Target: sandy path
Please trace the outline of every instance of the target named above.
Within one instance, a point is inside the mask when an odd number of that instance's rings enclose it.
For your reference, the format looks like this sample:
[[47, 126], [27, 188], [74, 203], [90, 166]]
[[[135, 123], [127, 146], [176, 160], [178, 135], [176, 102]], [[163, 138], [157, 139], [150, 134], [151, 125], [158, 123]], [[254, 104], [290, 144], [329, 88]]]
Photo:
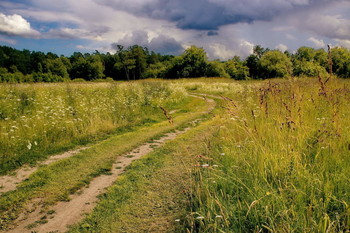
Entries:
[[70, 157], [88, 148], [89, 147], [81, 147], [81, 148], [74, 150], [69, 151], [61, 154], [55, 155], [33, 167], [26, 165], [18, 169], [14, 172], [14, 175], [10, 175], [0, 176], [0, 194], [3, 193], [17, 189], [17, 185], [26, 179], [33, 173], [41, 166], [44, 165], [48, 165], [57, 161], [63, 159]]
[[[124, 172], [124, 168], [131, 164], [135, 160], [139, 159], [143, 156], [151, 152], [156, 148], [160, 147], [166, 142], [173, 139], [189, 130], [190, 127], [180, 131], [176, 130], [175, 132], [166, 134], [159, 139], [152, 142], [146, 143], [136, 148], [127, 154], [117, 157], [112, 167], [110, 175], [102, 175], [93, 179], [88, 186], [83, 188], [75, 194], [71, 195], [69, 202], [60, 202], [48, 209], [42, 209], [39, 205], [40, 200], [36, 200], [36, 204], [32, 202], [27, 208], [27, 212], [22, 214], [15, 222], [12, 228], [8, 232], [16, 233], [17, 232], [63, 232], [67, 231], [69, 226], [79, 222], [84, 218], [84, 214], [91, 212], [97, 204], [99, 195], [105, 192], [107, 187], [111, 186], [119, 175]], [[208, 109], [204, 113], [208, 113], [215, 108], [215, 101], [209, 98], [205, 98], [210, 105]], [[192, 122], [195, 123], [202, 119], [198, 119]], [[31, 225], [30, 229], [27, 228]]]

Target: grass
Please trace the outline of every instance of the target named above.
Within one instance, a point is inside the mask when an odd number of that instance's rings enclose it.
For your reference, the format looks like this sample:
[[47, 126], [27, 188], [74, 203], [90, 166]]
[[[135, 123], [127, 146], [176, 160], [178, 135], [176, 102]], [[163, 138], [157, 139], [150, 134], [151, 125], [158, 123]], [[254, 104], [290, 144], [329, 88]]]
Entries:
[[130, 165], [125, 173], [117, 179], [116, 183], [108, 189], [107, 193], [101, 196], [98, 206], [79, 224], [73, 227], [69, 232], [179, 232], [183, 230], [187, 213], [187, 209], [188, 197], [191, 196], [191, 170], [194, 163], [195, 155], [205, 152], [208, 142], [212, 136], [218, 129], [216, 120], [210, 120], [182, 135], [173, 141], [166, 143], [166, 145], [136, 161]]
[[184, 89], [169, 83], [157, 83], [144, 81], [136, 83], [122, 83], [118, 84], [112, 83], [92, 83], [29, 84], [18, 85], [0, 84], [0, 174], [5, 174], [25, 164], [34, 164], [39, 160], [44, 160], [48, 155], [64, 151], [77, 145], [82, 145], [101, 140], [109, 135], [132, 129], [135, 125], [150, 124], [162, 121], [164, 116], [160, 107], [167, 109], [182, 108], [189, 100]]
[[204, 217], [199, 221], [194, 216], [187, 219], [187, 227], [190, 232], [348, 232], [350, 228], [349, 190], [350, 158], [349, 144], [350, 140], [350, 111], [348, 104], [350, 93], [348, 81], [332, 79], [325, 84], [325, 80], [309, 79], [292, 79], [288, 80], [274, 80], [270, 82], [242, 83], [243, 87], [234, 92], [230, 91], [230, 84], [225, 85], [226, 91], [212, 89], [210, 93], [219, 93], [227, 96], [225, 120], [219, 134], [213, 138], [209, 152], [203, 156], [210, 158], [206, 163], [211, 167], [215, 165], [214, 169], [199, 169], [193, 172], [193, 178], [196, 182], [193, 188], [195, 194], [190, 205], [193, 211]]
[[[101, 199], [96, 209], [79, 224], [71, 228], [71, 232], [145, 232], [149, 231], [168, 232], [350, 232], [350, 226], [350, 182], [350, 109], [348, 105], [350, 98], [350, 84], [348, 80], [334, 79], [291, 79], [260, 81], [234, 81], [227, 79], [197, 79], [160, 82], [167, 87], [176, 87], [185, 98], [176, 103], [169, 99], [169, 106], [163, 105], [167, 113], [176, 110], [172, 115], [174, 125], [169, 124], [162, 110], [158, 109], [164, 122], [146, 122], [146, 126], [140, 126], [124, 131], [122, 135], [115, 135], [78, 155], [42, 168], [21, 185], [17, 190], [0, 197], [0, 208], [3, 228], [13, 220], [29, 199], [41, 198], [44, 204], [49, 205], [61, 200], [66, 200], [69, 195], [88, 183], [93, 177], [110, 171], [112, 161], [116, 155], [128, 151], [143, 142], [155, 140], [166, 132], [185, 127], [187, 123], [203, 114], [208, 120], [198, 123], [187, 133], [132, 164]], [[224, 97], [215, 101], [221, 104], [210, 114], [203, 113], [205, 108], [204, 101], [196, 98], [186, 99], [185, 89], [190, 92], [211, 94]], [[132, 85], [158, 85], [159, 81], [151, 80], [146, 84], [142, 81]], [[159, 102], [156, 107], [166, 102]]]
[[114, 136], [91, 147], [74, 156], [40, 168], [37, 172], [33, 173], [27, 180], [20, 184], [16, 190], [6, 193], [0, 197], [0, 215], [2, 216], [0, 224], [1, 229], [5, 229], [18, 215], [28, 201], [39, 198], [42, 205], [50, 205], [60, 201], [69, 200], [69, 194], [73, 193], [83, 186], [87, 185], [92, 178], [109, 172], [116, 157], [149, 140], [158, 137], [163, 134], [176, 128], [186, 124], [194, 119], [198, 118], [207, 107], [204, 101], [193, 97], [192, 101], [185, 106], [194, 110], [192, 112], [175, 117], [172, 125], [165, 121], [147, 126], [139, 127], [130, 132]]

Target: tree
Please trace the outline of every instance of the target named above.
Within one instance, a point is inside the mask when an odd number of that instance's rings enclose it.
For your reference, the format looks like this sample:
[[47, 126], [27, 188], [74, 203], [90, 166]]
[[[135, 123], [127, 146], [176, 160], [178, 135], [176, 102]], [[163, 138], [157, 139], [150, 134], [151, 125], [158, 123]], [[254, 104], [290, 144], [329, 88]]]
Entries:
[[259, 60], [266, 52], [270, 51], [269, 50], [267, 47], [266, 49], [264, 48], [260, 45], [255, 45], [253, 49], [253, 54], [257, 56]]
[[297, 51], [293, 56], [292, 58], [293, 64], [293, 75], [298, 76], [304, 76], [315, 77], [319, 75], [324, 75], [328, 72], [326, 71], [327, 59], [327, 54], [323, 49], [317, 50], [314, 49], [309, 47], [300, 47]]
[[50, 59], [46, 60], [46, 63], [47, 73], [51, 73], [51, 74], [59, 76], [66, 79], [70, 77], [69, 76], [68, 72], [67, 67], [63, 62], [61, 58], [57, 58], [55, 59]]
[[257, 55], [251, 54], [253, 55], [248, 56], [245, 61], [245, 65], [248, 67], [249, 75], [252, 79], [255, 79], [262, 78], [261, 75], [262, 71], [260, 64], [260, 60]]
[[249, 68], [241, 61], [239, 57], [235, 56], [234, 58], [229, 60], [226, 62], [225, 63], [225, 69], [231, 78], [238, 80], [244, 80], [248, 78], [249, 76]]
[[333, 70], [335, 74], [339, 77], [345, 78], [349, 78], [350, 76], [350, 51], [347, 49], [343, 47], [336, 47], [331, 50], [331, 54], [333, 63]]
[[203, 48], [199, 48], [195, 46], [192, 46], [187, 49], [184, 52], [181, 56], [183, 60], [183, 67], [181, 73], [182, 77], [201, 77], [205, 76], [207, 67], [207, 61], [208, 59], [205, 51]]
[[208, 62], [206, 76], [209, 77], [226, 77], [226, 78], [230, 77], [226, 70], [226, 63], [220, 62], [219, 60], [216, 60]]
[[78, 56], [78, 57], [72, 65], [71, 73], [71, 77], [74, 78], [81, 78], [89, 81], [92, 80], [102, 78], [104, 77], [103, 70], [104, 72], [104, 67], [100, 57], [99, 55], [95, 54], [96, 55], [87, 56], [87, 59], [82, 56]]
[[131, 70], [133, 75], [134, 80], [135, 80], [137, 76], [137, 80], [138, 79], [142, 78], [147, 66], [147, 56], [148, 50], [140, 46], [136, 45], [135, 45], [131, 47], [130, 46], [127, 56], [132, 65], [133, 66]]
[[277, 50], [273, 50], [267, 52], [261, 57], [260, 62], [262, 69], [262, 71], [266, 78], [285, 77], [288, 75], [291, 75], [292, 71], [292, 63], [288, 57], [283, 53]]

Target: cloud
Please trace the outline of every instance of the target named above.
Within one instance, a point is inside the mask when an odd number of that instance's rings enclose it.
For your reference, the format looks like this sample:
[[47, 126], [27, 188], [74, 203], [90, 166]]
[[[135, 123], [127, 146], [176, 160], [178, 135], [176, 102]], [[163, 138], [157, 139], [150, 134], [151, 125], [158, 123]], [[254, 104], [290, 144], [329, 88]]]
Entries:
[[280, 44], [275, 47], [275, 48], [283, 52], [284, 52], [288, 50], [288, 46], [283, 44]]
[[253, 49], [254, 45], [251, 43], [247, 41], [242, 39], [242, 40], [229, 43], [222, 42], [220, 43], [210, 43], [208, 44], [209, 45], [203, 46], [206, 50], [210, 59], [214, 59], [227, 60], [232, 58], [235, 56], [239, 56], [244, 58], [250, 55], [253, 51]]
[[149, 48], [150, 50], [158, 52], [162, 54], [169, 54], [178, 55], [183, 52], [184, 48], [181, 44], [181, 43], [177, 41], [173, 38], [164, 35], [160, 35], [157, 37], [153, 38], [149, 44]]
[[290, 12], [315, 6], [333, 3], [342, 0], [266, 0], [262, 1], [250, 0], [199, 0], [195, 1], [181, 0], [148, 0], [144, 1], [138, 0], [131, 0], [127, 1], [121, 0], [93, 0], [97, 3], [112, 7], [115, 9], [127, 12], [132, 14], [155, 19], [164, 19], [176, 23], [177, 26], [182, 29], [209, 30], [217, 30], [220, 26], [239, 23], [251, 23], [258, 20], [269, 21], [279, 15]]
[[16, 36], [20, 36], [32, 38], [37, 38], [41, 34], [37, 31], [31, 28], [30, 23], [23, 18], [22, 16], [15, 14], [11, 15], [7, 15], [0, 13], [0, 33], [7, 35]]
[[216, 31], [208, 31], [207, 34], [207, 36], [217, 36], [219, 33]]
[[337, 39], [335, 40], [338, 44], [336, 46], [344, 47], [350, 49], [350, 40], [339, 40]]
[[50, 38], [71, 39], [78, 39], [76, 38], [83, 39], [87, 39], [97, 41], [101, 41], [103, 40], [102, 35], [110, 30], [108, 27], [101, 27], [93, 30], [79, 29], [70, 28], [50, 29], [45, 35], [46, 38]]
[[111, 45], [113, 49], [117, 49], [117, 45], [121, 45], [125, 47], [131, 46], [134, 45], [139, 45], [145, 47], [147, 47], [149, 50], [157, 52], [163, 54], [172, 54], [177, 55], [183, 52], [183, 47], [180, 42], [176, 41], [174, 38], [164, 35], [158, 35], [151, 39], [150, 38], [149, 34], [145, 31], [140, 30], [136, 30], [126, 36], [117, 42]]
[[336, 39], [346, 40], [350, 40], [350, 20], [345, 18], [341, 15], [325, 15], [315, 13], [317, 14], [312, 14], [303, 19], [299, 21], [299, 25], [303, 28], [316, 33], [319, 35], [325, 36], [329, 38]]
[[292, 40], [297, 40], [296, 36], [295, 36], [291, 34], [288, 33], [285, 35], [287, 39]]
[[315, 45], [315, 46], [320, 48], [325, 47], [326, 44], [325, 43], [323, 40], [320, 40], [313, 37], [311, 37], [307, 40], [311, 42]]

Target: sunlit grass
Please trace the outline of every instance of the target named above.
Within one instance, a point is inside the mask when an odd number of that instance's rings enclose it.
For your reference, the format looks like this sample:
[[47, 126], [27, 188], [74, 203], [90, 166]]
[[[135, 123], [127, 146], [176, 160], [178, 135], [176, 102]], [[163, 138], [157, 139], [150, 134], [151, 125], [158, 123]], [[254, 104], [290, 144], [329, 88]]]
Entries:
[[38, 160], [45, 158], [48, 154], [74, 146], [90, 142], [104, 135], [109, 134], [120, 128], [139, 124], [156, 122], [164, 118], [159, 106], [167, 108], [175, 108], [180, 106], [187, 98], [185, 90], [170, 83], [158, 83], [143, 81], [145, 82], [125, 83], [80, 83], [42, 84], [0, 85], [0, 174], [26, 163], [34, 163]]
[[[194, 199], [191, 210], [196, 214], [188, 217], [189, 229], [202, 232], [348, 232], [350, 222], [349, 196], [350, 152], [350, 110], [348, 106], [350, 95], [349, 82], [342, 80], [331, 80], [324, 85], [325, 80], [309, 79], [299, 80], [276, 80], [252, 85], [246, 82], [245, 91], [226, 92], [222, 95], [228, 96], [226, 109], [227, 113], [223, 120], [220, 133], [211, 143], [206, 156], [214, 160], [199, 159], [200, 163], [210, 165], [199, 169], [195, 173], [196, 185], [194, 189]], [[205, 218], [198, 219], [198, 215]]]

